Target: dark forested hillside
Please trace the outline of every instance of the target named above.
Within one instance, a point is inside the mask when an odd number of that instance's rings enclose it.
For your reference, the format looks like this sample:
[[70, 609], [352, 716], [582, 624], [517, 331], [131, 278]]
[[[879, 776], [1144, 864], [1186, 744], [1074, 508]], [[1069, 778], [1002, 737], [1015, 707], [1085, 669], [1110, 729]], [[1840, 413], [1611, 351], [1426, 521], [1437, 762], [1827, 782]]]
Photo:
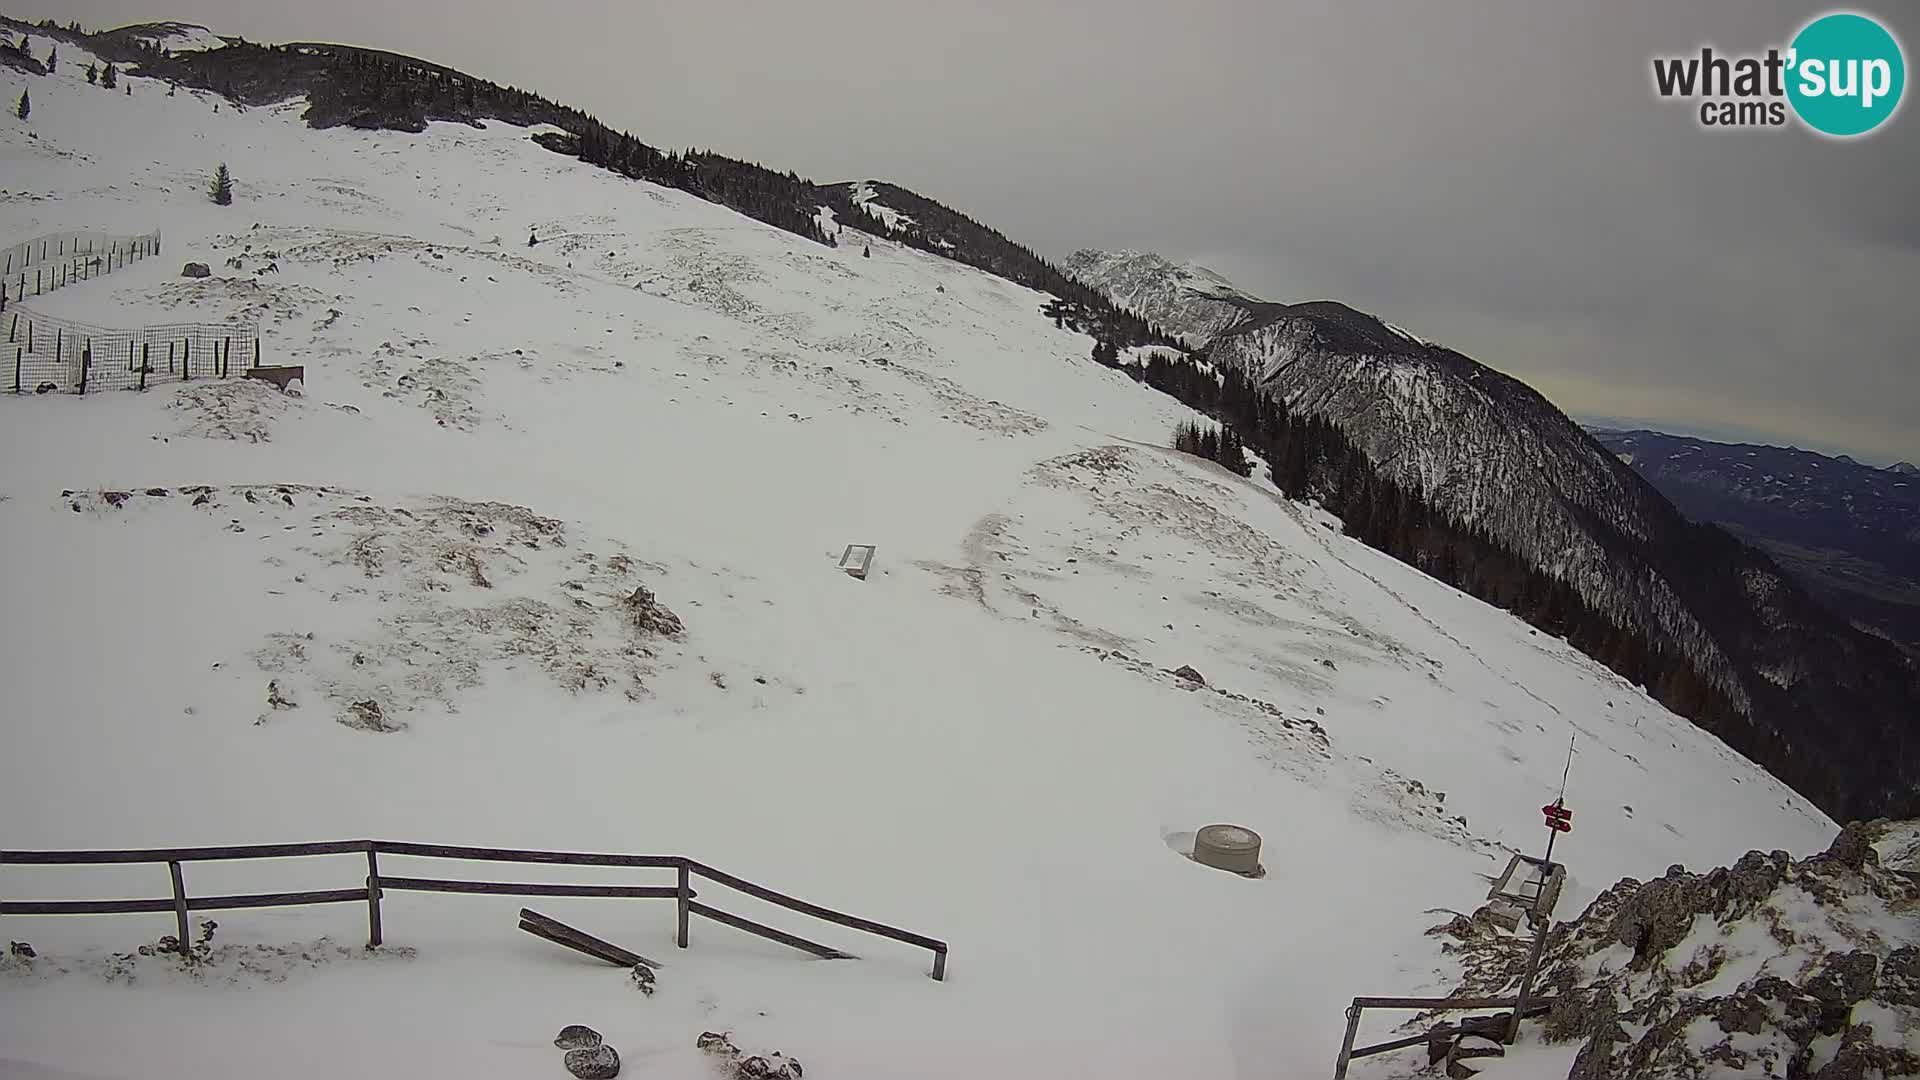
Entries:
[[[1336, 303], [1278, 307], [1215, 343], [1200, 362], [1161, 355], [1132, 370], [1136, 377], [1215, 417], [1270, 463], [1273, 482], [1292, 496], [1316, 499], [1342, 518], [1350, 535], [1564, 638], [1771, 771], [1839, 819], [1913, 812], [1920, 783], [1920, 668], [1890, 643], [1836, 620], [1768, 557], [1715, 525], [1690, 523], [1649, 485], [1602, 450], [1528, 387]], [[1242, 332], [1271, 337], [1259, 363], [1223, 344]], [[1545, 475], [1553, 478], [1552, 511], [1526, 511]], [[1431, 369], [1411, 373], [1388, 359], [1434, 363]], [[1596, 473], [1583, 489], [1572, 456]], [[1561, 537], [1557, 551], [1543, 546], [1547, 533]]]

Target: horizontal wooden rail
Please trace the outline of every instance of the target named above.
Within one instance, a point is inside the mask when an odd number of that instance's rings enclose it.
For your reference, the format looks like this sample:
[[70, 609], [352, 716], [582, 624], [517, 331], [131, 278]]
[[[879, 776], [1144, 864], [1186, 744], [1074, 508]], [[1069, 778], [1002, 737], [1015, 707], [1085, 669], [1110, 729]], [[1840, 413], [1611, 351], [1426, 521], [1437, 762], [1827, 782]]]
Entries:
[[630, 867], [676, 868], [687, 860], [676, 856], [667, 856], [558, 852], [420, 844], [388, 841], [370, 841], [378, 853], [459, 860]]
[[[367, 901], [367, 890], [352, 889], [187, 898], [187, 910], [202, 911], [226, 910]], [[55, 915], [165, 912], [175, 910], [175, 900], [167, 898], [148, 900], [89, 901], [41, 901], [0, 903], [0, 915]]]
[[691, 902], [688, 906], [691, 913], [728, 925], [813, 954], [825, 959], [857, 959], [852, 955], [720, 910], [698, 902]]
[[[673, 899], [679, 895], [677, 889], [673, 887], [518, 883], [503, 883], [462, 880], [410, 878], [381, 875], [378, 887], [383, 890], [415, 891], [470, 894]], [[360, 890], [354, 895], [365, 900], [365, 890]]]
[[0, 864], [76, 865], [219, 861], [309, 856], [366, 852], [374, 842], [358, 840], [320, 843], [253, 845], [159, 849], [80, 851], [38, 851], [0, 850]]
[[261, 894], [187, 899], [187, 907], [189, 911], [208, 910], [222, 910], [323, 904], [349, 902], [366, 902], [367, 890], [361, 889], [327, 890], [287, 893]]
[[[933, 951], [932, 978], [943, 981], [949, 946], [940, 940], [816, 905], [772, 890], [682, 856], [571, 852], [424, 844], [375, 840], [352, 840], [336, 842], [114, 850], [0, 850], [0, 865], [167, 864], [175, 893], [169, 900], [0, 901], [0, 915], [61, 915], [175, 912], [184, 943], [190, 911], [356, 902], [368, 904], [369, 948], [382, 944], [380, 900], [386, 890], [503, 895], [676, 899], [679, 911], [677, 944], [687, 946], [687, 919], [692, 913], [823, 957], [848, 960], [852, 955], [695, 901], [688, 879], [692, 874], [800, 914]], [[180, 863], [334, 855], [364, 854], [368, 863], [368, 876], [361, 888], [194, 898], [186, 896]], [[439, 859], [585, 866], [675, 869], [679, 875], [675, 886], [644, 886], [542, 883], [510, 883], [432, 878], [394, 877], [380, 873], [377, 858], [381, 854]]]
[[946, 951], [946, 944], [935, 939], [869, 920], [835, 911], [770, 890], [695, 861], [688, 861], [691, 872], [765, 901], [833, 923], [939, 952]]
[[1415, 997], [1357, 997], [1353, 999], [1353, 1006], [1360, 1008], [1414, 1010], [1442, 1009], [1451, 1010], [1491, 1008], [1513, 1008], [1517, 1002], [1515, 997], [1463, 997], [1441, 998]]
[[0, 902], [0, 915], [60, 915], [165, 912], [174, 910], [174, 901], [170, 898], [151, 900], [62, 901]]

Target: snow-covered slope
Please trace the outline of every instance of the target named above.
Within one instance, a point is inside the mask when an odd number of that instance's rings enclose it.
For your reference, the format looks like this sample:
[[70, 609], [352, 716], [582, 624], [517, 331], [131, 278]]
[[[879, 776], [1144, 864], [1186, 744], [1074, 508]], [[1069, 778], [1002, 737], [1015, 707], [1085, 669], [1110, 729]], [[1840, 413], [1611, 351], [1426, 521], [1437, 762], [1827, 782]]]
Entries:
[[[800, 1057], [812, 1077], [1313, 1075], [1332, 1061], [1347, 996], [1440, 989], [1427, 908], [1470, 909], [1508, 844], [1532, 849], [1573, 740], [1573, 901], [1626, 874], [1827, 843], [1834, 825], [1752, 765], [1564, 645], [1349, 540], [1321, 513], [1160, 446], [1184, 409], [1087, 358], [1089, 342], [1039, 316], [1042, 295], [886, 240], [828, 249], [700, 201], [549, 154], [515, 127], [434, 125], [423, 135], [306, 130], [298, 106], [249, 110], [128, 75], [132, 96], [89, 87], [65, 48], [59, 74], [33, 79], [32, 123], [0, 125], [0, 237], [76, 228], [165, 232], [165, 255], [29, 303], [30, 309], [107, 326], [245, 316], [262, 321], [269, 361], [307, 365], [302, 398], [250, 382], [162, 384], [145, 393], [0, 397], [0, 531], [12, 556], [0, 578], [0, 679], [8, 686], [0, 848], [116, 847], [354, 838], [689, 855], [783, 891], [948, 940], [949, 980], [933, 983], [914, 951], [731, 897], [726, 907], [861, 955], [833, 964], [706, 922], [676, 951], [670, 903], [543, 898], [538, 909], [665, 962], [657, 995], [514, 930], [515, 898], [389, 894], [385, 949], [365, 953], [358, 906], [224, 912], [202, 968], [132, 951], [172, 928], [169, 915], [0, 919], [39, 955], [0, 971], [0, 1075], [113, 1078], [559, 1075], [553, 1032], [586, 1022], [620, 1048], [632, 1077], [694, 1076], [702, 1030]], [[166, 895], [164, 869], [0, 867], [8, 899]], [[190, 865], [192, 891], [355, 887], [366, 870], [352, 859]], [[1194, 828], [1235, 821], [1265, 835], [1263, 880], [1221, 875], [1179, 855]], [[644, 586], [685, 623], [677, 637], [635, 628], [620, 602]], [[877, 544], [874, 575], [855, 581], [833, 567], [849, 542]], [[210, 205], [205, 181], [221, 160], [237, 178], [235, 206]], [[514, 878], [512, 869], [450, 865], [422, 872]], [[188, 259], [217, 268], [205, 282], [171, 276]], [[29, 76], [5, 71], [0, 94], [16, 98]], [[528, 878], [609, 880], [553, 868]]]
[[1193, 346], [1201, 347], [1224, 331], [1249, 319], [1264, 303], [1207, 268], [1191, 263], [1175, 263], [1155, 253], [1126, 250], [1111, 252], [1085, 248], [1071, 255], [1061, 268], [1070, 276], [1098, 289], [1118, 303]]
[[[1331, 300], [1287, 304], [1246, 302], [1247, 316], [1211, 336], [1204, 358], [1217, 371], [1237, 372], [1292, 414], [1327, 420], [1364, 453], [1373, 468], [1460, 529], [1490, 538], [1536, 572], [1572, 587], [1584, 605], [1652, 653], [1680, 659], [1708, 690], [1675, 692], [1663, 699], [1679, 705], [1833, 812], [1853, 817], [1905, 811], [1914, 806], [1920, 778], [1920, 746], [1909, 721], [1920, 706], [1920, 667], [1885, 640], [1863, 633], [1816, 601], [1764, 554], [1716, 531], [1695, 527], [1665, 498], [1527, 384], [1365, 312]], [[1133, 255], [1105, 271], [1122, 303], [1174, 319], [1206, 317], [1220, 308], [1170, 277], [1150, 273], [1158, 257]], [[1604, 656], [1607, 635], [1588, 635], [1582, 645]]]

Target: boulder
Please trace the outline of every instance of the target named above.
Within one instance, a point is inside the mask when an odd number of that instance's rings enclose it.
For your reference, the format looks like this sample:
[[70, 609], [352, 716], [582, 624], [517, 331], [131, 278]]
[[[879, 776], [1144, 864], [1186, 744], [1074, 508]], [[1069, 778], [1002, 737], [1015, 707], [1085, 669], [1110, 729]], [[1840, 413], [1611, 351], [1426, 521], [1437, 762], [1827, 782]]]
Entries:
[[1176, 677], [1202, 686], [1207, 685], [1206, 679], [1195, 669], [1190, 666], [1183, 666], [1172, 672]]
[[207, 278], [211, 276], [211, 269], [209, 264], [189, 262], [183, 268], [181, 276], [189, 278]]
[[554, 1040], [554, 1045], [564, 1050], [589, 1049], [603, 1045], [603, 1037], [595, 1030], [584, 1025], [574, 1024], [563, 1028]]
[[1920, 947], [1909, 945], [1890, 952], [1881, 966], [1876, 999], [1885, 1005], [1920, 1008]]
[[1850, 953], [1829, 955], [1818, 973], [1804, 984], [1805, 992], [1832, 1007], [1850, 1009], [1853, 1005], [1870, 997], [1875, 992], [1879, 962], [1873, 954], [1865, 950], [1855, 950]]
[[603, 1044], [594, 1047], [569, 1050], [564, 1057], [564, 1065], [571, 1074], [581, 1080], [612, 1080], [620, 1073], [620, 1059], [616, 1050], [611, 1046]]

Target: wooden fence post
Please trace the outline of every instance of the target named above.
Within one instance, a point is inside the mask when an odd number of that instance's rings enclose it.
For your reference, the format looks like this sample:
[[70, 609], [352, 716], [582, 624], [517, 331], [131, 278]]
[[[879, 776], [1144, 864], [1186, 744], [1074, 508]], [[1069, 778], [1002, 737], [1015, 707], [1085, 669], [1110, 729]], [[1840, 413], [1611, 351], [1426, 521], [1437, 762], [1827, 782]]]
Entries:
[[80, 374], [78, 386], [78, 393], [85, 395], [92, 359], [92, 352], [90, 338], [82, 347]]
[[253, 341], [253, 367], [256, 368], [260, 367], [261, 363], [260, 341], [256, 334]]
[[191, 376], [191, 338], [184, 338], [182, 342], [183, 350], [182, 369], [182, 381], [188, 381]]
[[383, 942], [380, 904], [381, 896], [380, 877], [377, 864], [377, 848], [369, 843], [367, 854], [369, 872], [367, 880], [367, 895], [369, 910], [369, 948], [379, 947]]
[[15, 345], [16, 353], [14, 368], [14, 380], [13, 391], [16, 395], [21, 392], [21, 369], [23, 349], [20, 345]]
[[688, 865], [683, 859], [678, 866], [677, 887], [677, 897], [678, 917], [676, 942], [678, 947], [684, 949], [688, 947], [689, 937], [689, 923], [691, 892], [690, 883], [690, 870]]
[[141, 354], [139, 372], [138, 389], [142, 391], [146, 389], [147, 376], [150, 370], [150, 343], [143, 343], [141, 347]]
[[1347, 1075], [1353, 1043], [1356, 1037], [1362, 1009], [1356, 1004], [1350, 1006], [1347, 1012], [1347, 1025], [1342, 1047], [1335, 1066], [1334, 1075], [1335, 1080], [1343, 1080]]
[[174, 342], [168, 341], [168, 356], [169, 374], [173, 373], [175, 369]]
[[179, 861], [168, 862], [172, 883], [174, 907], [176, 916], [178, 948], [182, 956], [190, 956], [190, 925], [181, 867]]
[[224, 352], [225, 356], [222, 364], [221, 373], [221, 377], [226, 378], [230, 372], [231, 350], [231, 336], [224, 338], [225, 344]]

